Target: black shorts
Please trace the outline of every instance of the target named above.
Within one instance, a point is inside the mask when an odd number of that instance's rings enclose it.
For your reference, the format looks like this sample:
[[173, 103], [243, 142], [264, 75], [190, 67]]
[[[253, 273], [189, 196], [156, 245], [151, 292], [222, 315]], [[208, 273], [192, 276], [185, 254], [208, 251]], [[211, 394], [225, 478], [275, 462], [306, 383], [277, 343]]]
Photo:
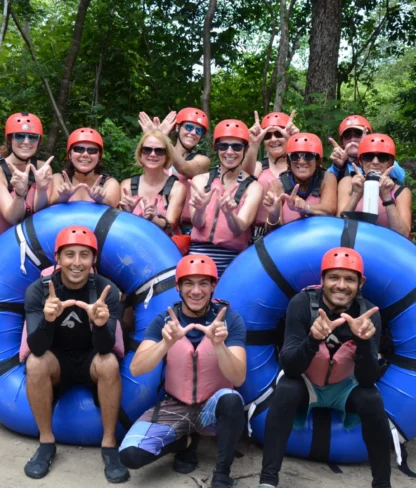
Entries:
[[98, 353], [94, 348], [86, 351], [68, 351], [58, 348], [51, 348], [50, 351], [57, 359], [60, 366], [60, 376], [59, 389], [61, 393], [75, 385], [83, 385], [89, 387], [95, 387], [95, 384], [91, 378], [90, 369], [94, 358]]

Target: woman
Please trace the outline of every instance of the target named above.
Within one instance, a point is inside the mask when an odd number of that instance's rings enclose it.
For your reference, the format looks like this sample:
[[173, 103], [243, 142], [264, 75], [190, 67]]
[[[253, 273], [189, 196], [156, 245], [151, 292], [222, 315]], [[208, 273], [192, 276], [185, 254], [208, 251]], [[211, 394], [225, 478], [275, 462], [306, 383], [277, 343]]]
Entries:
[[262, 196], [262, 188], [253, 176], [249, 176], [241, 167], [248, 148], [249, 136], [248, 128], [243, 122], [236, 120], [224, 120], [215, 127], [214, 134], [214, 146], [220, 162], [219, 166], [204, 174], [196, 176], [192, 179], [191, 198], [190, 203], [192, 228], [191, 237], [191, 254], [205, 254], [211, 257], [216, 263], [220, 276], [226, 268], [238, 253], [247, 248], [251, 237], [251, 226], [255, 218]]
[[409, 189], [394, 182], [390, 175], [394, 168], [395, 150], [395, 143], [389, 136], [382, 134], [372, 134], [362, 137], [358, 147], [358, 160], [364, 172], [364, 176], [354, 164], [355, 176], [345, 176], [339, 183], [338, 210], [338, 216], [343, 212], [362, 211], [363, 207], [362, 199], [364, 190], [365, 175], [372, 171], [380, 174], [378, 216], [377, 224], [387, 227], [407, 237], [409, 236], [411, 228], [411, 218], [412, 196]]
[[12, 114], [6, 121], [5, 132], [6, 139], [5, 144], [5, 158], [0, 157], [0, 233], [19, 222], [25, 217], [47, 206], [48, 202], [48, 197], [47, 193], [52, 176], [50, 165], [53, 157], [49, 158], [46, 162], [37, 160], [36, 155], [43, 138], [43, 129], [40, 119], [36, 116], [26, 112]]
[[175, 234], [180, 234], [179, 225], [180, 218], [185, 199], [186, 192], [185, 187], [174, 175], [168, 176], [167, 171], [173, 163], [174, 153], [173, 148], [168, 138], [158, 130], [153, 130], [143, 135], [136, 149], [136, 162], [138, 167], [143, 169], [143, 174], [125, 180], [121, 183], [122, 199], [119, 204], [122, 209], [151, 221], [163, 229], [170, 235]]
[[333, 174], [325, 171], [321, 164], [323, 156], [323, 148], [321, 140], [315, 134], [305, 133], [300, 133], [290, 137], [286, 146], [288, 165], [288, 170], [280, 175], [279, 180], [273, 181], [263, 203], [268, 214], [266, 222], [266, 229], [271, 230], [278, 225], [287, 223], [305, 217], [313, 215], [335, 215], [337, 202], [337, 181]]
[[117, 207], [120, 200], [120, 186], [116, 179], [102, 173], [103, 141], [101, 135], [95, 130], [91, 128], [80, 128], [71, 133], [68, 139], [67, 146], [67, 162], [62, 175], [58, 173], [53, 175], [53, 183], [50, 198], [50, 204], [61, 203], [75, 201], [88, 201], [107, 205], [113, 207]]

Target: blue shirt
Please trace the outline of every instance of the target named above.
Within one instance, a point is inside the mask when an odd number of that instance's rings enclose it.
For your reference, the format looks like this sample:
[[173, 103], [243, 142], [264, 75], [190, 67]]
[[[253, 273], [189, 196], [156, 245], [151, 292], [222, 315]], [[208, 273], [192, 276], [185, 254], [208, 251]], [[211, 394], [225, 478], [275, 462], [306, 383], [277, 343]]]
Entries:
[[[339, 168], [333, 163], [327, 170], [335, 175], [338, 181], [344, 176], [349, 176], [355, 173], [351, 162], [347, 161], [343, 168]], [[397, 181], [401, 185], [403, 184], [405, 179], [406, 173], [404, 169], [399, 165], [397, 161], [394, 161], [394, 168], [392, 172], [391, 172], [389, 176]], [[364, 169], [357, 165], [362, 174]], [[340, 174], [342, 172], [345, 174]]]
[[[237, 346], [245, 348], [246, 340], [246, 331], [244, 322], [241, 316], [236, 312], [228, 308], [224, 318], [227, 327], [228, 335], [224, 343], [228, 347]], [[144, 340], [151, 340], [159, 343], [163, 338], [161, 332], [166, 322], [171, 319], [167, 311], [156, 316], [148, 325], [145, 332]], [[179, 307], [179, 311], [177, 315], [179, 322], [183, 328], [190, 324], [197, 323], [208, 327], [215, 319], [217, 314], [217, 306], [212, 303], [210, 308], [206, 314], [200, 317], [189, 317], [182, 312], [182, 307]], [[203, 332], [194, 328], [185, 335], [196, 348], [204, 336]]]

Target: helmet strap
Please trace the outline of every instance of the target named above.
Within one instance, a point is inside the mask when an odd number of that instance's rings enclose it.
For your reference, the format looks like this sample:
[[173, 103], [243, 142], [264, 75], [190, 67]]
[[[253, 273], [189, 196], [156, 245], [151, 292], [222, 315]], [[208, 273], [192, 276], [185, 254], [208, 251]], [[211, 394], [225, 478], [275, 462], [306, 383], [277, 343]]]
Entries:
[[23, 159], [18, 156], [13, 150], [14, 149], [11, 149], [11, 153], [20, 161], [27, 163], [29, 162], [31, 158], [30, 157], [26, 159]]
[[74, 168], [74, 172], [81, 174], [85, 176], [88, 176], [89, 174], [94, 172], [95, 168], [91, 169], [90, 171], [84, 172], [80, 171], [76, 169], [72, 162], [70, 163], [72, 164]]
[[221, 184], [224, 185], [224, 178], [227, 173], [231, 172], [233, 173], [241, 164], [242, 166], [247, 150], [247, 145], [244, 150], [243, 157], [239, 164], [233, 168], [231, 168], [227, 170], [222, 174], [221, 179]]

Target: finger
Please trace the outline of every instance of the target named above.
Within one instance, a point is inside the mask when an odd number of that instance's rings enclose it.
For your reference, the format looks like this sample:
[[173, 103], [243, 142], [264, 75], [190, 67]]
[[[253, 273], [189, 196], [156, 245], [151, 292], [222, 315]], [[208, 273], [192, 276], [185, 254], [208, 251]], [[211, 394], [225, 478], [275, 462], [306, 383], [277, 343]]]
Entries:
[[72, 299], [61, 302], [62, 309], [63, 308], [65, 308], [73, 306], [76, 304], [76, 300], [75, 299]]
[[174, 312], [172, 308], [170, 307], [168, 307], [168, 313], [173, 323], [179, 324], [179, 321]]
[[16, 168], [12, 162], [6, 161], [7, 164], [12, 173], [14, 173], [16, 170]]
[[62, 171], [62, 173], [65, 183], [66, 183], [71, 186], [72, 186], [72, 184], [67, 173], [65, 172], [67, 171]]
[[344, 324], [346, 319], [342, 317], [339, 317], [341, 318], [335, 320], [331, 322], [332, 328], [333, 329], [343, 324]]
[[128, 197], [131, 197], [130, 193], [127, 189], [127, 188], [124, 187], [123, 190], [123, 194]]
[[329, 139], [328, 137], [329, 142], [331, 143], [334, 148], [340, 148], [340, 146], [334, 139], [330, 137]]
[[379, 311], [379, 307], [373, 307], [373, 308], [364, 313], [364, 314], [360, 317], [364, 319], [372, 317], [373, 315]]
[[318, 311], [320, 318], [325, 321], [329, 322], [329, 321], [328, 317], [326, 313], [323, 309], [319, 308]]
[[201, 331], [205, 334], [209, 329], [210, 328], [201, 324], [193, 324], [193, 329], [195, 329]]
[[45, 163], [43, 167], [50, 166], [50, 164], [54, 158], [54, 156], [51, 156]]
[[104, 289], [99, 299], [100, 301], [105, 302], [105, 300], [111, 288], [111, 285], [107, 285]]
[[194, 329], [196, 324], [190, 324], [185, 327], [181, 329], [183, 330], [182, 331], [185, 336], [189, 331]]
[[223, 318], [225, 315], [227, 311], [228, 307], [225, 307], [221, 309], [217, 316], [215, 320], [216, 321], [218, 322], [223, 320]]
[[235, 183], [232, 187], [228, 188], [224, 193], [224, 195], [228, 195], [229, 196], [236, 190], [239, 185], [239, 183]]
[[78, 299], [75, 304], [77, 306], [87, 311], [88, 313], [88, 311], [91, 306], [91, 305], [86, 303], [82, 301], [78, 301]]
[[352, 163], [352, 168], [353, 166], [354, 171], [356, 174], [361, 176], [362, 174], [359, 169], [355, 163]]
[[153, 203], [153, 207], [154, 205], [156, 208], [157, 204], [158, 200], [159, 199], [155, 198]]
[[292, 121], [293, 123], [294, 118], [296, 114], [296, 110], [292, 110], [292, 111], [289, 117], [289, 123], [286, 125], [289, 125]]
[[354, 320], [349, 314], [343, 313], [342, 312], [341, 317], [345, 319], [345, 321], [347, 321], [350, 326], [352, 324]]
[[382, 175], [383, 176], [389, 176], [389, 175], [394, 169], [394, 165], [390, 166]]
[[31, 170], [32, 170], [35, 175], [37, 171], [35, 167], [31, 164], [27, 164], [27, 165], [24, 172], [27, 176]]
[[159, 117], [154, 117], [154, 124], [157, 126], [155, 127], [159, 127], [160, 125], [160, 121]]
[[195, 192], [199, 194], [200, 192], [200, 190], [196, 184], [190, 179], [187, 180], [187, 181], [190, 186], [192, 187]]
[[49, 293], [49, 297], [54, 298], [56, 298], [56, 295], [54, 285], [51, 279], [48, 283]]
[[103, 177], [103, 175], [100, 175], [97, 179], [93, 186], [92, 185], [92, 189], [94, 189], [98, 187]]
[[291, 198], [295, 198], [297, 195], [297, 193], [299, 189], [299, 184], [296, 184], [290, 196]]
[[259, 116], [257, 111], [254, 111], [254, 114], [255, 124], [259, 124], [260, 123], [259, 120]]

